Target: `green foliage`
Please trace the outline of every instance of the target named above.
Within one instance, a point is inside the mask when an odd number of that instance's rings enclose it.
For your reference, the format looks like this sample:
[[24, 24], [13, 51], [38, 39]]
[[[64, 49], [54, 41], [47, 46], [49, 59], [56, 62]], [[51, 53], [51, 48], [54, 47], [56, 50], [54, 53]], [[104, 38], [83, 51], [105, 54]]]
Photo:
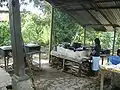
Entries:
[[86, 39], [86, 43], [92, 45], [94, 44], [94, 40], [95, 38], [99, 38], [100, 39], [102, 48], [108, 49], [106, 48], [112, 48], [112, 36], [111, 38], [112, 34], [113, 33], [109, 32], [95, 31], [93, 29], [89, 29], [88, 27], [87, 32]]
[[54, 14], [54, 27], [55, 35], [57, 43], [66, 42], [71, 42], [74, 38], [76, 34], [76, 33], [79, 29], [79, 28], [78, 24], [73, 21], [67, 14], [61, 12], [56, 9], [53, 11], [55, 11]]
[[10, 43], [10, 34], [9, 23], [7, 22], [0, 22], [0, 46], [5, 45], [9, 45]]
[[46, 18], [41, 18], [40, 16], [30, 13], [26, 13], [21, 15], [22, 19], [21, 18], [22, 22], [22, 32], [25, 43], [32, 43], [32, 42], [40, 44], [48, 44], [49, 40], [49, 24], [48, 20], [44, 19]]
[[112, 40], [112, 36], [111, 38], [112, 33], [108, 32], [101, 32], [103, 33], [99, 36], [101, 40], [102, 49], [103, 48], [107, 48], [105, 49], [109, 48], [112, 48], [112, 42], [113, 44]]

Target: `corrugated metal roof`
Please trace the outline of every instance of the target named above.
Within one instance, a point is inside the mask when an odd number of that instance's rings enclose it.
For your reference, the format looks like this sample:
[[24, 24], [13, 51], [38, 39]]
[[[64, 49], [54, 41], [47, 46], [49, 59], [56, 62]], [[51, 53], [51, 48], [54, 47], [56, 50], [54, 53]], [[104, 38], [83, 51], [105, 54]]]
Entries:
[[119, 27], [120, 25], [120, 0], [45, 0], [47, 1], [55, 7], [65, 11], [67, 13], [71, 16], [80, 24], [84, 26], [88, 26], [92, 27], [97, 30], [109, 31], [114, 30], [114, 27]]

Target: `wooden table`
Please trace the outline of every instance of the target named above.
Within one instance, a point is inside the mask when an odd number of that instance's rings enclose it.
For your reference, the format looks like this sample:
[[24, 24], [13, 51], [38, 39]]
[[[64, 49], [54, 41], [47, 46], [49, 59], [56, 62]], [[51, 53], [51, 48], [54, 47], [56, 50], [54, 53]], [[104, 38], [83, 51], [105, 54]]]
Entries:
[[[101, 76], [100, 81], [100, 90], [103, 90], [104, 84], [104, 76], [106, 72], [109, 72], [116, 73], [120, 74], [120, 69], [114, 68], [109, 68], [107, 64], [106, 66], [101, 66], [100, 72]], [[113, 86], [113, 82], [112, 80], [112, 84]], [[113, 76], [113, 78], [114, 78], [114, 77]]]
[[27, 44], [26, 46], [25, 44], [25, 49], [26, 55], [30, 61], [31, 59], [32, 61], [32, 56], [35, 54], [39, 54], [39, 69], [41, 69], [41, 49], [40, 51], [41, 47], [40, 45], [32, 44]]
[[[28, 56], [32, 56], [34, 54], [39, 54], [39, 67], [41, 70], [41, 57], [40, 46], [35, 44], [27, 44], [29, 45], [25, 45], [25, 54]], [[8, 68], [9, 58], [12, 57], [12, 47], [10, 46], [1, 46], [0, 49], [1, 56], [3, 57], [5, 66], [5, 67], [6, 72]]]
[[1, 46], [0, 49], [1, 56], [3, 57], [5, 66], [5, 70], [9, 69], [8, 68], [9, 59], [12, 55], [12, 47], [10, 46]]
[[73, 68], [78, 69], [77, 76], [81, 76], [78, 74], [81, 74], [80, 71], [81, 73], [80, 69], [81, 71], [82, 62], [85, 61], [90, 60], [90, 58], [88, 57], [74, 58], [67, 56], [63, 54], [61, 54], [55, 51], [53, 51], [52, 50], [51, 55], [56, 57], [59, 58], [63, 59], [62, 60], [62, 70], [65, 71], [65, 66], [70, 66], [72, 65], [67, 65], [67, 62], [71, 62], [75, 64], [76, 62], [77, 66], [77, 67], [73, 65], [72, 66]]
[[26, 56], [27, 60], [31, 62], [32, 64], [33, 61], [32, 56], [35, 54], [39, 54], [39, 69], [41, 69], [41, 52], [39, 51], [36, 51], [32, 52], [26, 53]]

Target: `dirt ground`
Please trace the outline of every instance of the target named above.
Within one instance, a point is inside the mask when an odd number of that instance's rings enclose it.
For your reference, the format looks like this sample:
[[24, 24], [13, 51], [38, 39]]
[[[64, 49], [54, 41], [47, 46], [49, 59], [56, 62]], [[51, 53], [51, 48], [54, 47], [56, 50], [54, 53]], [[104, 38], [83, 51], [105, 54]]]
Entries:
[[[49, 62], [47, 58], [42, 58], [42, 62], [41, 60], [42, 66], [41, 66], [42, 68], [43, 69], [39, 71], [35, 71], [33, 72], [34, 76], [33, 75], [35, 82], [35, 83], [37, 90], [99, 90], [99, 85], [100, 87], [99, 83], [100, 79], [99, 81], [99, 77], [83, 77], [85, 78], [81, 77], [77, 77], [73, 75], [63, 72], [60, 70], [58, 70], [54, 68], [50, 67]], [[106, 85], [104, 90], [110, 90], [108, 85]], [[0, 64], [2, 64], [3, 66], [4, 63], [2, 59], [1, 60]], [[10, 63], [12, 63], [12, 59], [11, 58]], [[44, 55], [43, 57], [45, 57]]]
[[[38, 90], [98, 90], [100, 89], [96, 89], [96, 87], [92, 79], [84, 78], [80, 78], [66, 73], [61, 71], [56, 70], [55, 68], [51, 68], [48, 63], [44, 63], [43, 65], [42, 63], [42, 71], [36, 72], [34, 72], [35, 83]], [[87, 89], [86, 87], [87, 85]]]

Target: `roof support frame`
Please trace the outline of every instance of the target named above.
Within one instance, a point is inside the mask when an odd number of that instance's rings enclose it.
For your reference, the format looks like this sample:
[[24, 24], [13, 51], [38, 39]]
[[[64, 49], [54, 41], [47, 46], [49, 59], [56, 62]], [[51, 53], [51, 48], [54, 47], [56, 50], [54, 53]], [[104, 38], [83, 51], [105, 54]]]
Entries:
[[[98, 11], [99, 10], [112, 9], [120, 9], [120, 4], [119, 6], [115, 6], [107, 7], [97, 7], [97, 9], [95, 8], [85, 8], [88, 10], [94, 10]], [[77, 8], [73, 9], [69, 9], [66, 11], [84, 11], [85, 9], [80, 8]]]
[[[81, 23], [78, 20], [76, 20], [76, 18], [74, 17], [74, 15], [72, 15], [73, 14], [73, 12], [75, 13], [75, 9], [73, 9], [71, 10], [71, 9], [69, 9], [69, 7], [66, 6], [75, 6], [77, 4], [77, 5], [80, 5], [81, 7], [80, 9], [78, 9], [80, 11], [80, 10], [84, 10], [88, 12], [90, 16], [97, 22], [93, 24], [91, 23], [89, 24], [88, 22], [87, 24], [82, 24], [82, 26], [84, 27], [84, 26], [103, 26], [105, 29], [106, 27], [104, 27], [104, 26], [110, 26], [114, 28], [116, 27], [120, 27], [119, 25], [115, 24], [112, 23], [112, 21], [109, 20], [109, 18], [104, 13], [102, 10], [105, 10], [106, 9], [108, 10], [108, 9], [120, 9], [120, 6], [119, 3], [116, 6], [113, 6], [113, 5], [112, 6], [107, 6], [108, 7], [98, 6], [99, 5], [99, 3], [102, 3], [103, 4], [103, 3], [106, 3], [107, 4], [107, 3], [116, 3], [116, 2], [120, 2], [120, 0], [102, 0], [102, 1], [96, 1], [96, 0], [93, 0], [91, 1], [91, 0], [85, 0], [83, 1], [83, 0], [76, 0], [76, 1], [72, 1], [72, 0], [62, 0], [62, 1], [53, 0], [57, 2], [49, 1], [49, 0], [46, 0], [52, 3], [52, 5], [66, 12], [66, 10], [69, 15], [71, 16], [73, 19], [75, 19], [76, 21], [78, 21], [79, 24]], [[93, 15], [93, 13], [90, 10], [95, 10], [98, 11], [104, 18], [108, 22], [104, 24], [104, 23], [100, 22], [99, 19], [97, 17]], [[88, 5], [91, 5], [91, 7], [89, 8], [84, 5], [88, 4]], [[67, 7], [67, 8], [65, 8], [65, 7]], [[85, 3], [85, 4], [82, 4]], [[65, 4], [65, 7], [64, 7]], [[63, 2], [65, 2], [63, 3]], [[64, 10], [64, 9], [66, 9]], [[73, 10], [73, 12], [72, 11]], [[62, 6], [63, 6], [63, 7]], [[61, 8], [62, 8], [62, 9]], [[77, 11], [77, 10], [76, 10]]]
[[[101, 1], [97, 1], [83, 0], [73, 1], [75, 0], [71, 1], [67, 1], [61, 2], [53, 2], [54, 4], [54, 6], [59, 7], [65, 7], [69, 5], [69, 6], [73, 6], [73, 2], [74, 4], [74, 6], [82, 4], [89, 4], [96, 3], [94, 4], [105, 3], [116, 2], [120, 2], [119, 0], [114, 0], [116, 1], [113, 0], [109, 0]], [[72, 2], [72, 3], [71, 4], [71, 2]]]
[[[92, 3], [92, 6], [97, 9], [102, 16], [112, 25], [112, 23], [108, 18], [102, 11], [98, 9], [98, 5], [97, 4], [93, 4], [95, 5], [94, 7]], [[115, 28], [114, 26], [113, 28]]]
[[87, 25], [83, 25], [87, 27], [92, 26], [111, 26], [116, 27], [120, 27], [119, 25], [115, 24], [85, 24]]
[[66, 2], [64, 3], [70, 3], [72, 1], [73, 2], [82, 3], [82, 4], [86, 2], [87, 3], [92, 3], [90, 2], [94, 3], [92, 2], [97, 3], [105, 3], [112, 2], [116, 1], [116, 2], [120, 0], [102, 0], [98, 1], [92, 0], [75, 0], [77, 1], [71, 0], [62, 0]]

